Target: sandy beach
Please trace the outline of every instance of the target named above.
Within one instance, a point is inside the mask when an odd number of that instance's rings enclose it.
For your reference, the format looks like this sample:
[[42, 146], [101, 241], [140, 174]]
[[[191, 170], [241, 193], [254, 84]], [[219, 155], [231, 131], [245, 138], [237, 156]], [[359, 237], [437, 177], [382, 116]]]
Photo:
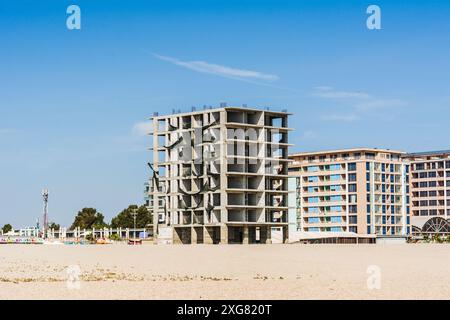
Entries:
[[[42, 245], [0, 245], [0, 299], [446, 299], [450, 298], [450, 273], [448, 269], [450, 262], [450, 245], [411, 245], [241, 245], [218, 246], [206, 245], [184, 246], [161, 246], [147, 245], [134, 247], [124, 245], [86, 246]], [[368, 287], [369, 272], [374, 269], [379, 271], [379, 289]]]

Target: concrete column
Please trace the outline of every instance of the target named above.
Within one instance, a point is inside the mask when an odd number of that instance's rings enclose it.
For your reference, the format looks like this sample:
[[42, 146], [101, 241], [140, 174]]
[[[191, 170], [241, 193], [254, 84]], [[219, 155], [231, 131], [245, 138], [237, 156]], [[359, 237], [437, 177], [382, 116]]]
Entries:
[[191, 227], [191, 244], [197, 244], [198, 236], [197, 238], [197, 233], [194, 227]]
[[265, 243], [268, 244], [272, 244], [271, 233], [271, 228], [272, 227], [268, 226], [266, 228], [266, 239]]
[[173, 227], [172, 229], [173, 235], [173, 244], [182, 244], [182, 242], [181, 238], [179, 234], [176, 230], [177, 229]]
[[224, 225], [220, 227], [220, 244], [228, 244], [228, 226], [226, 225]]
[[289, 243], [289, 227], [285, 227], [287, 226], [283, 227], [283, 243]]
[[204, 235], [203, 240], [204, 238], [204, 244], [213, 244], [213, 233], [211, 229], [211, 228], [206, 227], [203, 229]]
[[243, 244], [249, 244], [249, 230], [247, 225], [243, 226]]

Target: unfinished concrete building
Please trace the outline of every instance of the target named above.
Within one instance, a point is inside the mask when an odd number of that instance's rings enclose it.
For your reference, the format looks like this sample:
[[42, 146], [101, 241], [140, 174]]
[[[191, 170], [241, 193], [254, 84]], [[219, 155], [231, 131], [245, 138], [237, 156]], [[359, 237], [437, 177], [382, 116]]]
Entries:
[[153, 163], [149, 164], [153, 173], [150, 183], [149, 193], [154, 217], [154, 234], [156, 243], [209, 244], [286, 242], [288, 235], [288, 207], [287, 203], [288, 153], [288, 113], [274, 111], [235, 107], [228, 107], [223, 105], [219, 108], [206, 108], [200, 111], [160, 116], [156, 114], [151, 118], [153, 122]]

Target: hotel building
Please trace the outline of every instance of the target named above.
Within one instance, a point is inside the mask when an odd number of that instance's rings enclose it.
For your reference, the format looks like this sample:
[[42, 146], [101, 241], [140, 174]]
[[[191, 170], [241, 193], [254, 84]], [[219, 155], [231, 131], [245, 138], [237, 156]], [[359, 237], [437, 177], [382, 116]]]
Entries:
[[409, 180], [409, 164], [402, 158], [403, 152], [389, 150], [365, 148], [355, 149], [299, 153], [288, 156], [293, 161], [289, 165], [290, 216], [296, 215], [297, 219], [296, 224], [297, 231], [303, 233], [320, 232], [355, 233], [361, 235], [394, 236], [405, 236], [410, 233]]
[[412, 225], [416, 228], [422, 229], [427, 222], [425, 233], [443, 233], [443, 229], [448, 229], [448, 224], [438, 219], [431, 219], [435, 217], [441, 218], [447, 220], [450, 218], [450, 151], [434, 151], [430, 152], [413, 153], [404, 155], [404, 158], [411, 162], [411, 178], [410, 185], [411, 193]]
[[266, 110], [252, 109], [245, 107], [228, 107], [224, 104], [219, 108], [206, 108], [202, 110], [161, 116], [156, 114], [151, 118], [153, 122], [153, 142], [152, 146], [153, 160], [150, 165], [153, 176], [146, 187], [150, 209], [154, 217], [154, 238], [156, 243], [181, 243], [185, 244], [206, 243], [260, 243], [285, 242], [288, 236], [288, 131], [288, 113]]

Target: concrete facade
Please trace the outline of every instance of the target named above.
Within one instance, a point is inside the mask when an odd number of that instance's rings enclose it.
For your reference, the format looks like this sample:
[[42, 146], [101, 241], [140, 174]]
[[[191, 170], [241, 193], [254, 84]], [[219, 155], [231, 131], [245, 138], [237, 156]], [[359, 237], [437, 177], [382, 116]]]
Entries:
[[290, 195], [295, 196], [295, 206], [290, 208], [291, 214], [295, 209], [297, 218], [297, 232], [349, 232], [360, 234], [394, 236], [407, 236], [410, 232], [409, 181], [409, 163], [401, 157], [404, 153], [397, 151], [365, 148], [354, 149], [301, 153], [290, 155], [292, 162], [289, 167], [290, 183]]
[[450, 150], [445, 151], [437, 151], [407, 154], [403, 157], [411, 162], [411, 179], [410, 183], [411, 199], [411, 204], [412, 212], [411, 217], [413, 226], [420, 228], [432, 217], [440, 217], [446, 220], [450, 219]]
[[284, 242], [288, 236], [288, 144], [288, 113], [274, 111], [225, 106], [220, 108], [152, 117], [153, 125], [153, 161], [151, 165], [154, 174], [147, 188], [149, 205], [154, 217], [154, 226], [155, 242], [158, 243], [159, 229], [172, 230], [172, 244], [184, 244], [271, 243], [272, 233], [281, 228]]

